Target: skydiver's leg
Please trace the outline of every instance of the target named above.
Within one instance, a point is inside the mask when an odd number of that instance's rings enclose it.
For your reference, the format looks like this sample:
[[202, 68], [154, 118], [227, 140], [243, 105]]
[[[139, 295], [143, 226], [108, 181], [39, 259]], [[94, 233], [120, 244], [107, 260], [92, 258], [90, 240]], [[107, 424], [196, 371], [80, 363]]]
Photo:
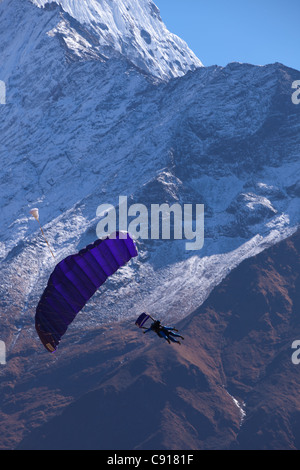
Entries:
[[169, 340], [175, 343], [181, 344], [181, 342], [177, 340], [173, 337], [170, 335], [169, 338]]
[[167, 334], [162, 330], [160, 330], [159, 335], [161, 337], [168, 341], [169, 345], [170, 344], [170, 340]]
[[174, 331], [169, 331], [169, 336], [171, 339], [171, 336], [178, 337], [182, 339], [184, 339], [184, 337], [179, 334], [172, 332]]
[[176, 334], [170, 331], [166, 328], [164, 327], [161, 331], [160, 329], [160, 333], [169, 343], [169, 345], [171, 341], [176, 343], [181, 344], [180, 341], [176, 340], [173, 336], [181, 337], [179, 336], [181, 335], [176, 335]]
[[172, 327], [164, 327], [164, 328], [167, 332], [167, 334], [170, 338], [171, 340], [171, 336], [178, 337], [184, 340], [184, 337], [177, 333], [174, 332], [178, 332], [178, 330]]

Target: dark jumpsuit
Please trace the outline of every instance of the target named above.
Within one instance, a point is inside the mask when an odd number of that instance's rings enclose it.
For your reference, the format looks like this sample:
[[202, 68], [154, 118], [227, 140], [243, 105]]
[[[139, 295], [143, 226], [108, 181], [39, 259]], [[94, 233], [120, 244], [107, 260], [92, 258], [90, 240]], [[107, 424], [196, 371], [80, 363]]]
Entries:
[[179, 334], [173, 331], [176, 329], [173, 327], [168, 327], [162, 326], [160, 322], [159, 321], [155, 321], [150, 327], [150, 328], [146, 329], [144, 333], [146, 333], [150, 331], [154, 331], [158, 336], [163, 338], [167, 340], [167, 341], [171, 341], [177, 343], [179, 343], [179, 341], [175, 339], [175, 337], [184, 338]]

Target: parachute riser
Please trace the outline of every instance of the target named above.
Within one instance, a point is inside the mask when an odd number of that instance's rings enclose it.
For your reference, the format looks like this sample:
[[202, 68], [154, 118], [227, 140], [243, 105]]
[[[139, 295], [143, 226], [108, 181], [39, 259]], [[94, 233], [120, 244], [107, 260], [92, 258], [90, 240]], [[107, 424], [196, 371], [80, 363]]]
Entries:
[[39, 210], [36, 208], [35, 208], [31, 210], [30, 213], [39, 224], [41, 232], [45, 240], [53, 258], [55, 259], [55, 257], [46, 238], [40, 222], [39, 217]]
[[39, 219], [36, 220], [38, 221], [40, 228], [41, 232], [46, 242], [51, 254], [55, 261], [55, 258], [56, 260], [55, 256], [52, 251], [48, 242], [46, 238], [42, 227], [40, 223]]

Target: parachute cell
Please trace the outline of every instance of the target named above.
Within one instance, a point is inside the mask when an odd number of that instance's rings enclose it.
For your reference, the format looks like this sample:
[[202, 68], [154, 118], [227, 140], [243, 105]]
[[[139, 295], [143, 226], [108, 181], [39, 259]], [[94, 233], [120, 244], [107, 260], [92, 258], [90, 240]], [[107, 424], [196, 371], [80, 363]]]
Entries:
[[39, 220], [39, 210], [36, 208], [35, 208], [31, 210], [30, 213], [38, 222]]
[[37, 332], [45, 348], [51, 352], [55, 351], [61, 339], [76, 316], [103, 283], [121, 267], [138, 255], [136, 246], [129, 234], [117, 233], [115, 239], [109, 238], [99, 240], [83, 249], [79, 253], [70, 256], [61, 261], [55, 268], [49, 279], [47, 286], [36, 309], [35, 324]]

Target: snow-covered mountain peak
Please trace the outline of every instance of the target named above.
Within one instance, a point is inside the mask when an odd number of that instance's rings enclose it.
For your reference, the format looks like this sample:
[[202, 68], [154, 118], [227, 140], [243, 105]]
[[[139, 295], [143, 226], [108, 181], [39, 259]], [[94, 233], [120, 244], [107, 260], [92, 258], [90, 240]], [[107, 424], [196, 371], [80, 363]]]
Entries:
[[[52, 3], [60, 5], [64, 12], [81, 24], [94, 34], [97, 42], [93, 44], [94, 52], [110, 57], [116, 53], [121, 54], [141, 69], [146, 71], [157, 77], [165, 79], [181, 76], [191, 70], [203, 66], [201, 62], [189, 48], [185, 42], [174, 34], [170, 33], [162, 21], [159, 10], [151, 0], [54, 0], [30, 0], [40, 8]], [[80, 37], [77, 50], [81, 50], [82, 40]], [[72, 31], [64, 37], [72, 36], [73, 43], [74, 35]], [[54, 32], [61, 32], [62, 24]], [[62, 21], [65, 29], [65, 17]], [[68, 47], [71, 41], [66, 40]]]
[[[0, 106], [1, 212], [0, 237], [0, 312], [1, 336], [11, 352], [22, 333], [28, 330], [36, 342], [33, 313], [53, 268], [53, 260], [36, 223], [29, 211], [34, 207], [40, 208], [41, 224], [58, 261], [96, 240], [97, 208], [101, 204], [119, 205], [119, 196], [127, 196], [131, 204], [139, 203], [150, 209], [152, 204], [205, 204], [205, 245], [198, 253], [186, 252], [186, 240], [139, 240], [139, 257], [93, 298], [74, 327], [85, 329], [100, 323], [134, 318], [142, 311], [149, 310], [169, 322], [187, 316], [206, 299], [213, 287], [244, 259], [254, 255], [292, 233], [300, 222], [299, 154], [300, 142], [298, 107], [292, 103], [292, 83], [299, 78], [299, 72], [277, 64], [262, 67], [234, 63], [224, 67], [202, 67], [175, 80], [162, 81], [132, 65], [146, 56], [136, 48], [130, 53], [129, 46], [133, 44], [119, 25], [118, 30], [126, 53], [119, 54], [113, 47], [119, 36], [111, 34], [112, 47], [101, 47], [100, 40], [108, 39], [118, 16], [110, 4], [93, 1], [52, 3], [43, 9], [44, 2], [35, 5], [29, 0], [5, 0], [0, 2], [1, 40], [0, 80], [6, 82], [6, 106]], [[150, 32], [151, 14], [145, 8], [145, 18], [136, 13], [130, 17]], [[101, 6], [103, 13], [101, 28], [99, 15], [91, 6]], [[162, 25], [157, 12], [153, 17], [154, 25]], [[168, 44], [167, 36], [163, 36], [160, 44]], [[156, 61], [155, 68], [165, 63]]]

